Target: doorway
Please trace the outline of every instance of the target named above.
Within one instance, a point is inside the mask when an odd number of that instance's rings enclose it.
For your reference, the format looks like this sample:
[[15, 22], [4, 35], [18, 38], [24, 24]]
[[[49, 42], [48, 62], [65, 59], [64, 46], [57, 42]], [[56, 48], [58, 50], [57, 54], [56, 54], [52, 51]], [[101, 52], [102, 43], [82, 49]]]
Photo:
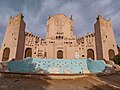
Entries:
[[32, 57], [32, 49], [31, 48], [27, 48], [25, 51], [25, 58], [28, 57]]
[[57, 52], [57, 58], [59, 59], [63, 59], [63, 52], [64, 51], [60, 50], [58, 51]]
[[5, 48], [3, 52], [3, 54], [2, 61], [6, 61], [9, 60], [10, 50], [10, 48]]
[[87, 52], [87, 58], [90, 58], [94, 60], [94, 53], [93, 49], [88, 49]]
[[114, 56], [115, 58], [115, 54], [114, 50], [110, 49], [109, 50], [108, 52], [109, 56], [109, 60], [113, 60]]

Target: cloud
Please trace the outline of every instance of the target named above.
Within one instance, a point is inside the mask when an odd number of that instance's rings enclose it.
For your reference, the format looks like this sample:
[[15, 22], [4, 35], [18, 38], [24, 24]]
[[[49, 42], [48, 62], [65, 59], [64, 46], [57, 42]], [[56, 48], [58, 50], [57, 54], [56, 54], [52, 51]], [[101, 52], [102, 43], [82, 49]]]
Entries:
[[43, 37], [45, 37], [46, 31], [46, 23], [47, 17], [50, 13], [50, 15], [54, 15], [58, 13], [62, 13], [68, 16], [73, 15], [74, 25], [74, 30], [75, 34], [79, 37], [84, 35], [88, 32], [94, 32], [94, 24], [96, 21], [96, 17], [99, 15], [101, 15], [106, 19], [110, 17], [112, 22], [113, 30], [115, 34], [116, 40], [120, 47], [120, 40], [119, 42], [120, 36], [120, 32], [119, 30], [120, 26], [120, 22], [119, 18], [120, 14], [119, 8], [120, 9], [119, 3], [120, 5], [120, 0], [81, 0], [42, 0], [5, 0], [0, 0], [0, 43], [1, 45], [4, 34], [9, 18], [10, 15], [15, 16], [20, 12], [22, 12], [24, 16], [24, 19], [26, 23], [26, 31], [32, 32], [37, 35], [39, 35]]

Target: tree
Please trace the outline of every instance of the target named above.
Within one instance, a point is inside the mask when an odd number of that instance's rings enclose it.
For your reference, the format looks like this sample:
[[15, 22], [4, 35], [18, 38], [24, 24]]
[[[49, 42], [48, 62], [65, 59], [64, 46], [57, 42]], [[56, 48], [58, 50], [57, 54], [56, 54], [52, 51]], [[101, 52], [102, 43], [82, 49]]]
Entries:
[[115, 56], [113, 60], [114, 60], [114, 63], [120, 65], [120, 47], [118, 46], [117, 45], [118, 50], [118, 54]]

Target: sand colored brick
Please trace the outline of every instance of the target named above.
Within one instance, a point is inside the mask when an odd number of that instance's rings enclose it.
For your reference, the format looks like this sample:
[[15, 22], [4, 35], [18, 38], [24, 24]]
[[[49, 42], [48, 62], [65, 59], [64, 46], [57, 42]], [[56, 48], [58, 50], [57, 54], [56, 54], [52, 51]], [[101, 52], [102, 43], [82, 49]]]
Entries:
[[85, 58], [100, 59], [112, 60], [114, 56], [114, 55], [118, 54], [117, 46], [112, 28], [112, 25], [110, 20], [105, 20], [102, 16], [98, 16], [96, 23], [94, 25], [94, 33], [87, 33], [85, 36], [77, 38], [75, 34], [74, 35], [73, 24], [74, 23], [71, 15], [70, 17], [69, 17], [63, 14], [57, 14], [54, 16], [50, 16], [47, 18], [46, 31], [46, 35], [44, 39], [42, 37], [34, 35], [30, 32], [25, 32], [25, 23], [23, 19], [23, 15], [21, 13], [14, 17], [10, 17], [6, 31], [3, 41], [2, 46], [0, 50], [0, 60], [6, 60], [14, 58], [17, 60], [24, 59], [22, 58], [29, 57], [38, 58], [57, 59], [81, 59]]

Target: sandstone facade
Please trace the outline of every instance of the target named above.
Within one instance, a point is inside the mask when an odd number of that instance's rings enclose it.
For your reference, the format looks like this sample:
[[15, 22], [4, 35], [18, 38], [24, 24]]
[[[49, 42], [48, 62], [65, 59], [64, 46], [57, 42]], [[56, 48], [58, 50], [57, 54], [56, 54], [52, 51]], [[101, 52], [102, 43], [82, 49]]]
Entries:
[[23, 15], [21, 13], [14, 17], [10, 17], [6, 31], [1, 48], [0, 53], [0, 60], [5, 61], [9, 59], [16, 58], [14, 59], [19, 60], [28, 57], [38, 58], [57, 59], [84, 59], [82, 58], [101, 59], [112, 60], [114, 56], [114, 55], [118, 54], [117, 46], [112, 28], [111, 21], [109, 20], [105, 20], [102, 16], [98, 16], [96, 23], [94, 25], [94, 29], [95, 33], [86, 33], [88, 34], [82, 37], [78, 38], [77, 39], [74, 33], [73, 26], [73, 20], [71, 15], [71, 17], [67, 17], [66, 15], [61, 14], [57, 14], [54, 16], [49, 16], [47, 20], [46, 29], [46, 36], [44, 39], [41, 37], [34, 35], [33, 34], [29, 32], [25, 32], [25, 23], [23, 19]]

